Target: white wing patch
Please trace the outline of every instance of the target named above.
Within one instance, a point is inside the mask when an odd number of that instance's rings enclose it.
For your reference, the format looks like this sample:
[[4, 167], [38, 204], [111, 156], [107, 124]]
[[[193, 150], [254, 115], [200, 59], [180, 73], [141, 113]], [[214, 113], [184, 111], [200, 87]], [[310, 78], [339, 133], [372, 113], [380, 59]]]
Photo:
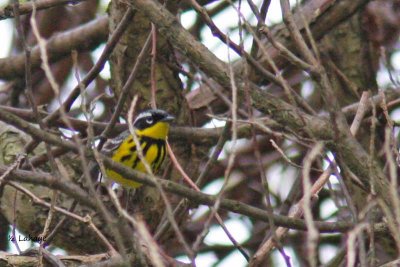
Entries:
[[129, 131], [126, 130], [116, 137], [112, 139], [108, 139], [104, 145], [101, 151], [102, 152], [106, 155], [108, 156], [112, 156], [113, 153], [130, 134]]

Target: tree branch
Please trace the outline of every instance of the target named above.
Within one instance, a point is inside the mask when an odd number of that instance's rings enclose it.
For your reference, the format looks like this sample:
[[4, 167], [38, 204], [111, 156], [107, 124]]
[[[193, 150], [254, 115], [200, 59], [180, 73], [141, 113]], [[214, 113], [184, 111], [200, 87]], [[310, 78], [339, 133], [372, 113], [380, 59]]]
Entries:
[[[46, 48], [48, 55], [48, 59], [50, 63], [54, 62], [70, 54], [72, 50], [81, 51], [86, 51], [94, 48], [107, 39], [108, 35], [108, 17], [103, 16], [76, 28], [62, 33], [52, 37], [46, 42]], [[25, 54], [20, 54], [18, 55], [0, 59], [0, 79], [10, 80], [24, 75], [25, 67]], [[39, 47], [36, 46], [31, 49], [31, 66], [32, 70], [39, 67], [41, 63]]]
[[[38, 10], [48, 9], [49, 8], [71, 4], [77, 4], [81, 2], [86, 0], [72, 0], [74, 1], [68, 0], [37, 0], [39, 1], [35, 1], [35, 8]], [[0, 20], [2, 20], [15, 17], [15, 13], [14, 11], [13, 4], [10, 4], [0, 9]], [[21, 15], [28, 14], [32, 12], [33, 6], [32, 2], [26, 2], [28, 3], [23, 3], [19, 4], [19, 14]]]

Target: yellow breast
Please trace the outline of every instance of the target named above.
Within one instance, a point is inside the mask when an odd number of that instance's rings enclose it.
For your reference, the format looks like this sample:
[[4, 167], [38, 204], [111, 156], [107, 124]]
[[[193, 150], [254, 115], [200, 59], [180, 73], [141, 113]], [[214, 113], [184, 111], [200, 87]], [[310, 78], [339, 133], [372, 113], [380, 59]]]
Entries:
[[[160, 121], [151, 127], [141, 130], [137, 130], [136, 134], [138, 135], [141, 147], [146, 160], [153, 172], [157, 171], [161, 165], [165, 157], [166, 153], [165, 141], [169, 128], [169, 124]], [[137, 154], [136, 146], [131, 135], [129, 137], [125, 139], [113, 154], [112, 159], [117, 162], [124, 164], [124, 165], [140, 172], [146, 173], [145, 165], [141, 161]], [[106, 172], [107, 177], [127, 187], [137, 188], [143, 185], [132, 180], [125, 178], [121, 175], [113, 170], [107, 169]]]

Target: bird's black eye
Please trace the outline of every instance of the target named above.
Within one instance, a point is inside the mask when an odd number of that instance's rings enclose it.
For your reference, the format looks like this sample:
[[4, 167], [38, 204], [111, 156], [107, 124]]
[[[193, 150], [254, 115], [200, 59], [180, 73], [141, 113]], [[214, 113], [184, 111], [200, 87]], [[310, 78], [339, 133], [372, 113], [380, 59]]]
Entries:
[[147, 118], [146, 121], [147, 124], [152, 124], [153, 122], [153, 118]]

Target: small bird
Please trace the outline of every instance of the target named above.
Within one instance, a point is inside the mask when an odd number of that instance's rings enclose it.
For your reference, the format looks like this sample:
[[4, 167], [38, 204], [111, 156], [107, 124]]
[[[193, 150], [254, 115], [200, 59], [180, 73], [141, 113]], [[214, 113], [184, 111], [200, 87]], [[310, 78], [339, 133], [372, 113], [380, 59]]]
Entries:
[[[151, 109], [142, 112], [137, 116], [133, 124], [137, 136], [143, 152], [144, 157], [155, 173], [158, 170], [165, 158], [166, 154], [166, 139], [169, 129], [169, 123], [175, 118], [163, 110], [157, 109]], [[128, 129], [113, 139], [111, 139], [106, 142], [102, 150], [103, 153], [110, 156], [114, 161], [119, 162], [137, 171], [147, 173], [144, 165], [139, 158], [135, 142]], [[130, 179], [124, 177], [118, 173], [110, 169], [106, 169], [106, 174], [108, 178], [117, 182], [129, 188], [137, 188], [143, 185]]]

